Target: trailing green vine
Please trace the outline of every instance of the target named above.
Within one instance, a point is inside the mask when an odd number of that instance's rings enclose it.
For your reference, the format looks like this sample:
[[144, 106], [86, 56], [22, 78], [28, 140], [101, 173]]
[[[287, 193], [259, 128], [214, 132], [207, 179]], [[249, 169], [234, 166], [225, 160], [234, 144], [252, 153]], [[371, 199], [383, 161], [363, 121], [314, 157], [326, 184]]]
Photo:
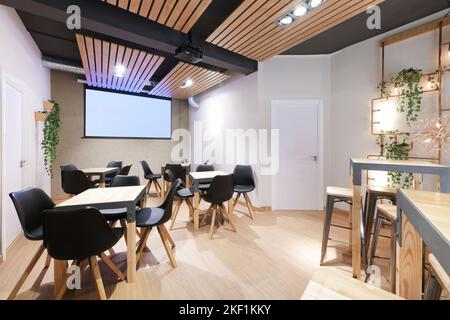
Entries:
[[[382, 135], [386, 138], [387, 136], [387, 141], [382, 142], [380, 134], [377, 139], [377, 144], [381, 146], [382, 144], [386, 151], [386, 159], [397, 160], [409, 160], [409, 153], [411, 149], [411, 144], [407, 142], [409, 135], [408, 133], [400, 133], [397, 131], [390, 131]], [[407, 189], [411, 187], [413, 180], [413, 175], [409, 173], [393, 172], [388, 172], [388, 182], [389, 186], [394, 187], [399, 186], [402, 188]], [[399, 136], [403, 136], [400, 142], [399, 140]]]
[[52, 165], [56, 157], [56, 148], [59, 143], [60, 139], [60, 128], [61, 124], [60, 115], [60, 108], [59, 104], [55, 101], [49, 100], [54, 106], [52, 110], [48, 112], [47, 120], [44, 123], [43, 136], [43, 140], [41, 144], [41, 147], [44, 153], [44, 165], [48, 174], [53, 177]]
[[391, 94], [388, 89], [388, 85], [393, 85], [398, 91], [397, 93], [399, 101], [398, 112], [406, 112], [406, 121], [409, 127], [416, 121], [421, 109], [423, 90], [423, 88], [420, 83], [423, 73], [421, 69], [411, 68], [401, 70], [395, 77], [388, 81], [383, 81], [377, 86], [380, 92], [383, 97], [389, 98]]

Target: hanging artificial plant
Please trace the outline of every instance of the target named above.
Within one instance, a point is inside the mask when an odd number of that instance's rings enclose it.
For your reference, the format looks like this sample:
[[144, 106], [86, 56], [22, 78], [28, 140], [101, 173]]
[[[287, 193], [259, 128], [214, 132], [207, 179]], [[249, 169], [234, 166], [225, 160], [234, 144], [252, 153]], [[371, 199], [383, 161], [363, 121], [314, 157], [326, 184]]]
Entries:
[[56, 148], [60, 140], [60, 126], [61, 122], [60, 117], [60, 106], [56, 101], [50, 100], [49, 101], [54, 104], [52, 110], [48, 111], [48, 116], [44, 123], [43, 136], [43, 140], [41, 144], [41, 147], [44, 153], [44, 163], [47, 173], [53, 178], [52, 165], [56, 157]]
[[382, 96], [388, 98], [391, 96], [389, 90], [387, 89], [388, 85], [393, 85], [398, 91], [399, 104], [398, 111], [401, 112], [406, 112], [406, 121], [409, 127], [416, 121], [421, 110], [423, 88], [420, 84], [423, 74], [422, 69], [410, 68], [401, 70], [395, 77], [388, 81], [382, 81], [378, 86]]
[[[408, 133], [400, 133], [397, 131], [390, 131], [382, 135], [389, 139], [382, 144], [386, 150], [386, 159], [395, 160], [409, 160], [409, 153], [411, 149], [411, 144], [407, 142], [409, 135]], [[388, 172], [388, 184], [392, 187], [401, 186], [401, 188], [407, 189], [412, 186], [413, 179], [413, 175], [409, 173], [393, 172]], [[382, 142], [380, 134], [377, 140], [377, 144], [381, 146]], [[399, 136], [403, 136], [403, 139], [399, 143]]]

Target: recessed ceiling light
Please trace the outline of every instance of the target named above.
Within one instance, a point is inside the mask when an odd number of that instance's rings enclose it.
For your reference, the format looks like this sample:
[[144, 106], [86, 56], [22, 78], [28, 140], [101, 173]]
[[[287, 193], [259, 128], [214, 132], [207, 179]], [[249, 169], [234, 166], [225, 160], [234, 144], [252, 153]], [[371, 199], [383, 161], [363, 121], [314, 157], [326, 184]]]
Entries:
[[323, 0], [311, 0], [310, 2], [310, 6], [313, 8], [315, 8], [319, 6], [321, 3], [322, 5]]
[[306, 7], [302, 5], [303, 6], [300, 6], [294, 10], [293, 14], [298, 17], [304, 16], [307, 12], [308, 11], [307, 7]]
[[291, 24], [294, 20], [291, 16], [286, 16], [284, 17], [279, 20], [279, 24], [283, 27], [285, 27]]
[[180, 88], [184, 89], [189, 87], [193, 85], [193, 81], [190, 79], [186, 80], [182, 85], [181, 83]]
[[123, 77], [126, 71], [126, 70], [125, 66], [124, 66], [120, 64], [118, 65], [116, 65], [114, 71], [115, 69], [114, 73], [116, 77]]

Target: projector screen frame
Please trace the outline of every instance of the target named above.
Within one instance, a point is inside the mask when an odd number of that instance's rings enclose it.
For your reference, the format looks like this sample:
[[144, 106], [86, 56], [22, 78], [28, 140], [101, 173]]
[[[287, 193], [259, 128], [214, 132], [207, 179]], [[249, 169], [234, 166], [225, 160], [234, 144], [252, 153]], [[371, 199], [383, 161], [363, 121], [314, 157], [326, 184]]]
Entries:
[[160, 137], [123, 137], [113, 136], [109, 137], [105, 136], [87, 136], [86, 133], [86, 90], [100, 91], [104, 92], [135, 96], [147, 98], [151, 98], [161, 100], [170, 101], [170, 134], [172, 134], [173, 128], [173, 122], [172, 124], [173, 116], [173, 99], [171, 98], [162, 97], [158, 96], [150, 95], [143, 93], [137, 93], [125, 92], [123, 91], [104, 88], [92, 87], [86, 84], [85, 83], [83, 92], [84, 96], [83, 121], [83, 135], [82, 139], [114, 139], [145, 140], [171, 140], [173, 137], [166, 137], [168, 138]]

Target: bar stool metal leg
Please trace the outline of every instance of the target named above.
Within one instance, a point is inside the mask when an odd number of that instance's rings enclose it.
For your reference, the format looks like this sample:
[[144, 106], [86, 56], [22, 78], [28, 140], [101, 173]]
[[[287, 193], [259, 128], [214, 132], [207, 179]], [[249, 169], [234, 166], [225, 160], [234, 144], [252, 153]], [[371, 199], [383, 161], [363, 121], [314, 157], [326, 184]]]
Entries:
[[372, 265], [373, 264], [373, 260], [375, 256], [379, 237], [381, 232], [382, 220], [380, 216], [378, 215], [377, 215], [375, 228], [373, 236], [372, 244], [371, 246], [370, 253], [368, 261], [368, 265]]
[[394, 293], [396, 292], [396, 249], [397, 251], [396, 244], [396, 229], [395, 225], [391, 225], [391, 236], [390, 243], [391, 251], [390, 272], [390, 278], [391, 292]]
[[326, 254], [329, 235], [331, 225], [332, 217], [334, 206], [334, 197], [330, 196], [327, 196], [327, 202], [324, 221], [323, 234], [322, 244], [321, 257], [320, 264], [322, 265], [324, 261]]
[[442, 292], [442, 288], [435, 276], [433, 271], [431, 268], [430, 273], [428, 280], [427, 287], [424, 298], [426, 300], [440, 300], [440, 299]]

